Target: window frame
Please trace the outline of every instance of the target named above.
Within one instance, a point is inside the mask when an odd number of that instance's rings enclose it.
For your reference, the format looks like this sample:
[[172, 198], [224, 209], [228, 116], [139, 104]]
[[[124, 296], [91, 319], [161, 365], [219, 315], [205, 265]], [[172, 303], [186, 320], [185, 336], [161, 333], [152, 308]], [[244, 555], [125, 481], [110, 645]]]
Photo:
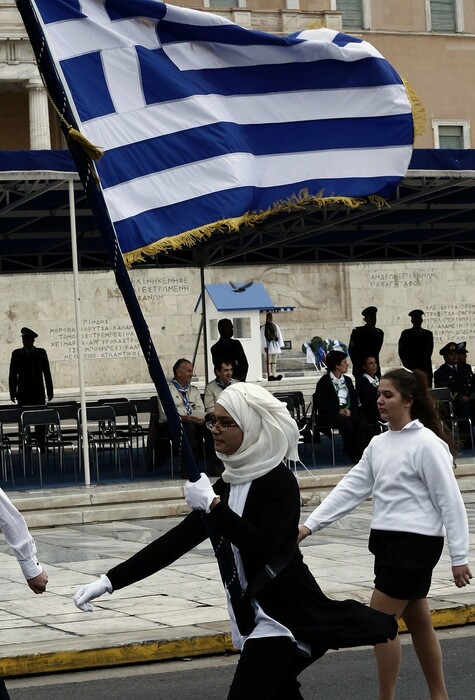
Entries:
[[439, 149], [440, 147], [440, 138], [439, 127], [444, 126], [457, 126], [462, 127], [462, 142], [463, 140], [462, 150], [469, 149], [470, 147], [470, 124], [469, 120], [434, 119], [432, 121], [432, 125], [434, 140], [434, 148]]
[[[360, 0], [362, 7], [362, 30], [372, 30], [371, 21], [371, 0]], [[337, 5], [337, 0], [331, 0], [331, 4], [330, 9], [334, 11], [339, 11]]]
[[[464, 24], [464, 0], [454, 0], [455, 18], [455, 33], [462, 33], [465, 31]], [[427, 32], [432, 32], [432, 23], [431, 0], [425, 0], [426, 16], [426, 26]], [[448, 33], [452, 34], [452, 30], [437, 30], [437, 33]]]

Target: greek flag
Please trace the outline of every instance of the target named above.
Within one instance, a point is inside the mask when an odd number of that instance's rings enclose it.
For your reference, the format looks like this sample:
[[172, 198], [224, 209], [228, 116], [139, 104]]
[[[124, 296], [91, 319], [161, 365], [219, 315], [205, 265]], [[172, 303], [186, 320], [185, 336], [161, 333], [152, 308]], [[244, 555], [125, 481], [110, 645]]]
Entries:
[[43, 37], [77, 129], [105, 153], [96, 165], [103, 196], [123, 254], [128, 262], [168, 247], [180, 247], [220, 229], [233, 230], [243, 223], [255, 223], [283, 207], [330, 198], [349, 202], [372, 195], [389, 196], [404, 175], [411, 158], [414, 130], [410, 101], [402, 79], [376, 49], [365, 41], [328, 29], [307, 30], [285, 37], [249, 30], [213, 14], [178, 7], [151, 0], [29, 0]]

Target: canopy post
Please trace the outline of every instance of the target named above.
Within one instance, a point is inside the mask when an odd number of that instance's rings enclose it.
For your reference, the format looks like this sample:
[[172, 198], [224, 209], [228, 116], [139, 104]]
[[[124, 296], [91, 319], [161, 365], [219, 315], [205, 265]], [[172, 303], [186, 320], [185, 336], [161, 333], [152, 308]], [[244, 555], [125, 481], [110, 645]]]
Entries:
[[80, 397], [81, 415], [83, 419], [81, 423], [83, 451], [84, 478], [86, 486], [90, 486], [90, 470], [87, 427], [86, 412], [85, 384], [84, 379], [84, 365], [82, 335], [82, 324], [80, 302], [79, 277], [76, 228], [74, 189], [74, 182], [71, 178], [68, 182], [70, 221], [73, 275], [75, 308], [76, 336], [76, 342], [78, 358], [78, 366]]

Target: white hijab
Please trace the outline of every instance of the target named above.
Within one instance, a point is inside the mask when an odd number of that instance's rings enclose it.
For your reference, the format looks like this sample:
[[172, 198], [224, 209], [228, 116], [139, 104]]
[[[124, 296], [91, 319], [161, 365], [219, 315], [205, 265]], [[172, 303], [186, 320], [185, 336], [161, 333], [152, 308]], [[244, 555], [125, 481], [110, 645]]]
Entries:
[[237, 451], [232, 456], [217, 452], [225, 467], [222, 477], [225, 482], [232, 484], [246, 483], [264, 475], [280, 464], [283, 460], [295, 462], [299, 461], [298, 452], [299, 431], [295, 421], [289, 413], [285, 403], [281, 402], [265, 389], [257, 385], [240, 382], [227, 387], [216, 400], [227, 411], [243, 431], [243, 440]]

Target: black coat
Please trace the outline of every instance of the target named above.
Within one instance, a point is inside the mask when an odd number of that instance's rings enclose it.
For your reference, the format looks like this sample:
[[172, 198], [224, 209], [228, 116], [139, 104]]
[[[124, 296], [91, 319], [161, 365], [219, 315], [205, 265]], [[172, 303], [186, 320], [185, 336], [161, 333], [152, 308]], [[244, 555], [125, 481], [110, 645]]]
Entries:
[[17, 400], [20, 405], [39, 405], [45, 403], [45, 383], [48, 399], [53, 398], [53, 383], [47, 354], [45, 349], [33, 347], [29, 354], [24, 347], [14, 350], [11, 357], [9, 376], [9, 390], [12, 401]]
[[352, 370], [355, 377], [363, 373], [362, 365], [365, 359], [369, 356], [374, 356], [378, 364], [378, 376], [380, 376], [380, 371], [379, 354], [383, 344], [384, 338], [384, 332], [380, 329], [372, 326], [364, 325], [353, 329], [349, 341], [348, 350], [352, 364]]
[[232, 363], [233, 369], [233, 378], [237, 379], [241, 381], [245, 381], [248, 373], [249, 365], [242, 345], [240, 341], [235, 339], [227, 339], [221, 337], [211, 348], [212, 359], [215, 366], [226, 360]]
[[426, 373], [431, 385], [433, 376], [432, 363], [432, 356], [434, 344], [432, 332], [424, 328], [418, 329], [411, 328], [402, 331], [398, 344], [398, 348], [399, 356], [404, 367], [411, 370], [418, 369]]
[[[296, 541], [300, 514], [300, 496], [298, 484], [292, 472], [285, 465], [280, 465], [267, 474], [253, 481], [248, 494], [242, 517], [233, 512], [228, 506], [229, 486], [220, 478], [214, 485], [215, 492], [221, 496], [221, 501], [207, 517], [198, 511], [192, 511], [181, 523], [123, 563], [110, 570], [107, 575], [116, 590], [149, 576], [170, 564], [207, 538], [205, 522], [208, 517], [216, 530], [239, 549], [248, 582], [251, 583], [256, 573]], [[257, 599], [266, 613], [292, 631], [296, 639], [312, 644], [314, 654], [322, 654], [326, 649], [376, 643], [396, 634], [397, 626], [393, 618], [354, 601], [332, 601], [324, 595], [305, 563], [299, 548], [295, 547], [294, 553], [286, 567], [257, 594]]]
[[475, 391], [475, 379], [471, 365], [467, 363], [463, 364], [458, 364], [458, 371], [463, 388], [462, 395], [471, 396]]
[[443, 387], [448, 387], [453, 397], [453, 398], [465, 395], [467, 396], [464, 379], [464, 373], [459, 371], [446, 363], [443, 363], [434, 373], [434, 385], [436, 388]]
[[367, 423], [372, 424], [377, 424], [381, 419], [377, 404], [378, 394], [378, 390], [374, 385], [370, 383], [365, 375], [361, 375], [356, 378], [356, 391], [361, 403], [363, 412]]
[[[337, 415], [340, 410], [339, 400], [331, 379], [329, 372], [320, 378], [317, 383], [314, 398], [314, 406], [320, 414], [332, 415], [331, 414]], [[348, 390], [349, 406], [350, 412], [359, 413], [359, 399], [351, 378], [343, 376]]]

